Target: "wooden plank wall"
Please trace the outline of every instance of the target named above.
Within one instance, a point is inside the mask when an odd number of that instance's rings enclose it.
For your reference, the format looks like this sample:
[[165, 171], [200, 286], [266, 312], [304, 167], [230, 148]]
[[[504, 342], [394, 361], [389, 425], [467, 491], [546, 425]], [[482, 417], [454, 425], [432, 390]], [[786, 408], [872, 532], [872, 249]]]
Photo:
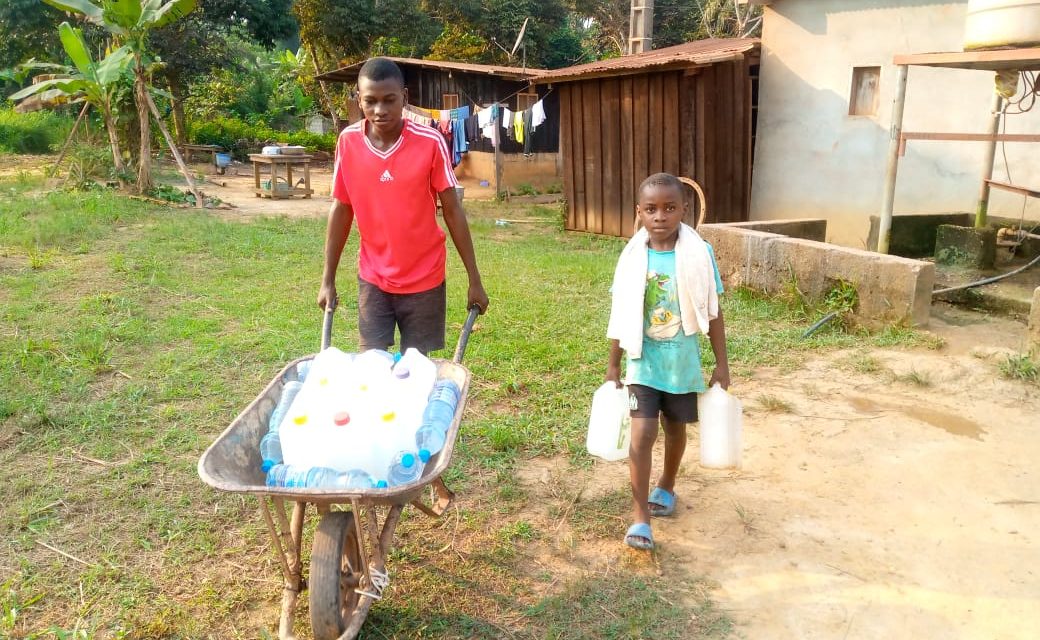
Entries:
[[636, 191], [644, 177], [660, 171], [694, 178], [704, 189], [708, 205], [707, 222], [747, 221], [750, 201], [752, 104], [750, 66], [746, 60], [689, 70], [595, 79], [559, 84], [565, 191], [568, 205], [566, 229], [616, 236], [629, 237], [633, 231]]

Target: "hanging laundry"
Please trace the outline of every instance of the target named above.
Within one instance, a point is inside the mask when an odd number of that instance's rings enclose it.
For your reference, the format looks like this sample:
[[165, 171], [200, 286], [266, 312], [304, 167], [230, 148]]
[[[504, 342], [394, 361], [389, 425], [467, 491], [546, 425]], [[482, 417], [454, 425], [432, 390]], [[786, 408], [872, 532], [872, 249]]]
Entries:
[[542, 124], [547, 119], [544, 107], [543, 100], [538, 100], [531, 108], [532, 118], [531, 127], [532, 131]]
[[513, 125], [513, 113], [509, 108], [502, 107], [502, 127], [505, 129], [510, 129]]
[[478, 114], [474, 114], [464, 120], [464, 125], [465, 135], [468, 143], [475, 143], [480, 141], [480, 129], [478, 121]]
[[461, 162], [461, 155], [468, 152], [468, 143], [466, 138], [465, 125], [465, 119], [468, 118], [470, 111], [468, 106], [451, 110], [451, 115], [454, 143], [452, 147], [454, 158], [454, 164], [457, 165]]
[[524, 155], [531, 155], [533, 152], [533, 108], [524, 110], [522, 120], [523, 150]]
[[513, 131], [515, 140], [519, 143], [524, 143], [524, 138], [523, 124], [524, 112], [516, 112], [514, 115]]
[[493, 105], [493, 106], [481, 109], [477, 112], [478, 124], [481, 129], [485, 128], [492, 123], [494, 115], [495, 108], [498, 105]]

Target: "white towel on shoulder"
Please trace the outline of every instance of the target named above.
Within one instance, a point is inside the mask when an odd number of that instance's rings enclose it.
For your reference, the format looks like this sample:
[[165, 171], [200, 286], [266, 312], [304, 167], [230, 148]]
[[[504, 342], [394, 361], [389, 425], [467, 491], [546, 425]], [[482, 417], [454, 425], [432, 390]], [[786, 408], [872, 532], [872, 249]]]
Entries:
[[[682, 223], [675, 247], [676, 259], [676, 285], [683, 330], [687, 336], [700, 332], [707, 335], [710, 321], [718, 317], [719, 305], [714, 269], [706, 243], [692, 227]], [[643, 336], [643, 311], [648, 263], [648, 249], [649, 233], [642, 227], [626, 245], [618, 260], [612, 288], [612, 302], [607, 334], [608, 339], [617, 339], [630, 358], [637, 359], [641, 356]]]

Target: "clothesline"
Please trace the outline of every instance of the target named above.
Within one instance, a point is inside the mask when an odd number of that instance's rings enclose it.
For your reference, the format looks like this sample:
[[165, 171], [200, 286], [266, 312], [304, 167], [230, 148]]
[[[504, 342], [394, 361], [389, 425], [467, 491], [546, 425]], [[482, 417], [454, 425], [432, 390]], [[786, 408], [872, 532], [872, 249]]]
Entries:
[[433, 109], [407, 104], [404, 115], [407, 119], [436, 128], [441, 132], [452, 152], [454, 166], [461, 162], [461, 155], [469, 152], [469, 142], [487, 138], [495, 148], [500, 144], [502, 133], [496, 124], [500, 122], [507, 138], [523, 145], [524, 155], [530, 155], [533, 150], [532, 134], [546, 119], [543, 101], [545, 96], [522, 111], [513, 112], [498, 101], [486, 107], [475, 104], [449, 109]]

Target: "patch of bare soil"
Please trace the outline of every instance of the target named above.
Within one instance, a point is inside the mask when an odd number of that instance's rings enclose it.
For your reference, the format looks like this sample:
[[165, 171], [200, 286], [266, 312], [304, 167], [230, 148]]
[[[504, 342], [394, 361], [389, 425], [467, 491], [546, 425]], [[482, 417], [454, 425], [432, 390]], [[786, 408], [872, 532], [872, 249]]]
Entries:
[[[312, 163], [310, 170], [310, 184], [314, 193], [309, 199], [298, 196], [282, 199], [272, 199], [265, 197], [257, 197], [255, 193], [255, 180], [251, 164], [236, 162], [226, 169], [225, 175], [216, 175], [211, 164], [193, 164], [191, 169], [206, 174], [206, 179], [200, 186], [208, 196], [214, 196], [231, 205], [231, 209], [215, 209], [217, 214], [233, 220], [245, 220], [260, 216], [325, 217], [328, 213], [331, 203], [332, 163]], [[490, 187], [481, 187], [477, 181], [466, 180], [461, 182], [465, 189], [464, 199], [488, 199], [494, 197], [494, 189]], [[299, 183], [302, 178], [302, 172], [298, 170], [293, 175], [294, 183]], [[261, 182], [268, 180], [269, 176], [265, 168], [260, 178]], [[546, 201], [555, 201], [559, 196], [553, 196]]]
[[[629, 507], [603, 517], [610, 534], [597, 540], [583, 540], [567, 527], [558, 527], [537, 504], [553, 499], [561, 486], [583, 490], [583, 501], [628, 488], [627, 464], [598, 462], [588, 472], [574, 472], [563, 459], [538, 461], [525, 472], [523, 482], [531, 493], [531, 520], [547, 520], [546, 564], [565, 561], [586, 570], [705, 574], [719, 586], [713, 595], [747, 638], [1032, 638], [1040, 627], [1040, 568], [1037, 563], [1040, 522], [1040, 484], [1035, 461], [1040, 458], [1040, 386], [1002, 379], [996, 367], [1003, 355], [1021, 348], [1024, 326], [1011, 320], [936, 306], [930, 330], [947, 340], [943, 350], [878, 349], [825, 353], [795, 372], [759, 371], [751, 379], [737, 380], [731, 390], [745, 401], [743, 469], [727, 471], [701, 469], [696, 428], [692, 428], [677, 489], [679, 500], [676, 516], [652, 522], [659, 551], [653, 555], [631, 551], [621, 544]], [[659, 439], [654, 468], [659, 469], [662, 453]], [[758, 397], [773, 396], [759, 406]]]

